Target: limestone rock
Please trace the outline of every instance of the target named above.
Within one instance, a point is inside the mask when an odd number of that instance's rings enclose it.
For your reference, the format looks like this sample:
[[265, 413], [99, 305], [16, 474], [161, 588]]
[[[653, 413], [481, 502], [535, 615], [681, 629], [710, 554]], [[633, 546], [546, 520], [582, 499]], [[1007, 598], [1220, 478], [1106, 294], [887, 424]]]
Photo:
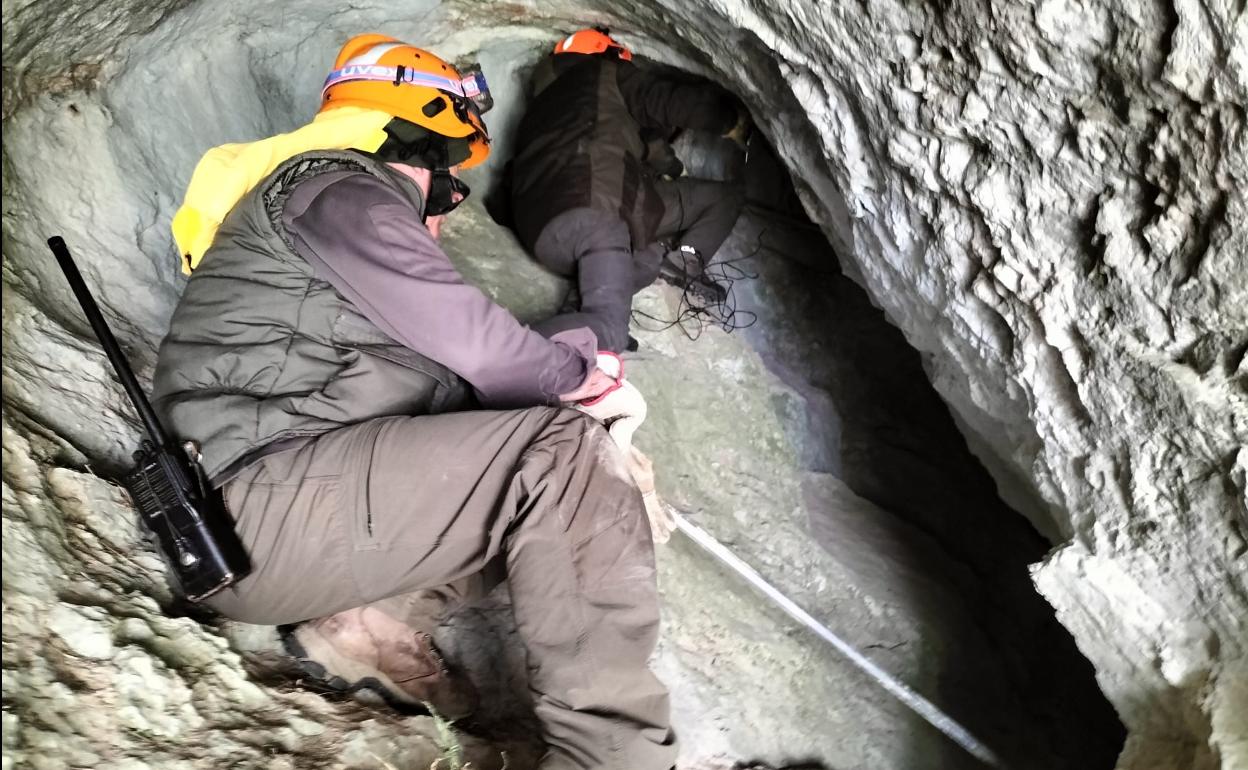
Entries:
[[123, 491], [95, 476], [63, 467], [75, 454], [57, 442], [5, 419], [3, 430], [4, 466], [4, 746], [6, 767], [57, 768], [335, 768], [428, 767], [452, 750], [455, 740], [481, 768], [502, 765], [478, 740], [441, 732], [432, 718], [370, 713], [353, 704], [334, 703], [296, 686], [293, 677], [273, 681], [272, 666], [240, 656], [219, 632], [180, 612], [166, 586], [163, 564], [142, 535]]
[[[167, 235], [169, 220], [196, 159], [209, 146], [287, 131], [311, 115], [326, 63], [345, 36], [376, 27], [455, 56], [480, 55], [495, 84], [514, 84], [559, 31], [590, 20], [612, 23], [638, 51], [719, 78], [743, 96], [845, 271], [920, 353], [923, 369], [1003, 497], [1056, 546], [1051, 554], [955, 460], [962, 448], [922, 416], [931, 391], [889, 390], [916, 361], [871, 358], [880, 328], [861, 294], [825, 289], [862, 313], [842, 316], [771, 269], [742, 290], [761, 323], [741, 336], [686, 343], [675, 330], [649, 336], [636, 372], [653, 405], [642, 444], [661, 460], [663, 492], [743, 550], [761, 571], [842, 625], [918, 686], [939, 686], [965, 619], [992, 607], [978, 643], [1007, 651], [982, 665], [1024, 681], [1034, 661], [1010, 645], [1040, 627], [1019, 559], [1034, 561], [1033, 580], [1070, 631], [1129, 733], [1120, 768], [1237, 767], [1244, 759], [1248, 597], [1248, 195], [1248, 29], [1238, 5], [1131, 0], [838, 4], [801, 0], [635, 0], [522, 4], [413, 0], [383, 6], [328, 3], [22, 1], [4, 5], [5, 766], [326, 766], [427, 765], [437, 753], [426, 722], [373, 715], [266, 683], [215, 628], [178, 616], [114, 489], [82, 471], [115, 471], [136, 439], [134, 422], [41, 242], [63, 232], [144, 377], [182, 281]], [[772, 734], [770, 763], [796, 762], [789, 736], [834, 724], [862, 740], [810, 750], [851, 766], [912, 766], [945, 760], [937, 740], [828, 659], [680, 544], [663, 557], [669, 624], [658, 666], [673, 682], [696, 762], [735, 762]], [[524, 282], [462, 240], [469, 273], [526, 313], [541, 313], [563, 290], [550, 275]], [[1003, 724], [964, 714], [1016, 752], [1031, 746], [1017, 720], [1060, 726], [1063, 714], [1023, 717], [1036, 704], [1009, 704], [1008, 686], [975, 693]], [[913, 740], [889, 755], [883, 735], [813, 705], [859, 694], [878, 728], [893, 726]], [[511, 96], [491, 116], [503, 155], [519, 101]], [[827, 251], [785, 243], [786, 256], [817, 270]], [[672, 296], [652, 290], [640, 307], [670, 313]], [[735, 254], [746, 254], [762, 226], [739, 230]], [[883, 547], [878, 561], [837, 540]], [[838, 367], [854, 353], [884, 369]], [[948, 576], [916, 589], [915, 574]], [[799, 670], [825, 678], [795, 685]], [[492, 232], [481, 218], [461, 226]]]

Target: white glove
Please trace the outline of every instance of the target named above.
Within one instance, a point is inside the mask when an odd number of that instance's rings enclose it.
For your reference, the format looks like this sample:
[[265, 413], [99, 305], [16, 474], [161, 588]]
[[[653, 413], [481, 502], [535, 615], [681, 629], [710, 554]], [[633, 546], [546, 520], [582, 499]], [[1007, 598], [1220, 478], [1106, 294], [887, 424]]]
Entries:
[[622, 379], [624, 374], [623, 365], [623, 361], [618, 354], [608, 351], [599, 351], [596, 358], [597, 368], [601, 370], [611, 378], [617, 380]]
[[738, 117], [737, 121], [731, 129], [723, 135], [735, 143], [742, 149], [748, 149], [748, 143], [752, 128], [752, 121], [749, 111], [739, 104], [737, 108], [738, 113]]
[[645, 399], [637, 388], [626, 380], [620, 380], [618, 386], [604, 395], [574, 404], [575, 408], [602, 422], [620, 449], [627, 457], [631, 448], [633, 434], [646, 418], [647, 410]]
[[643, 500], [655, 544], [663, 544], [669, 541], [672, 532], [677, 525], [670, 509], [659, 499], [655, 490], [654, 474], [652, 462], [637, 447], [631, 447], [628, 456], [629, 471], [643, 496]]

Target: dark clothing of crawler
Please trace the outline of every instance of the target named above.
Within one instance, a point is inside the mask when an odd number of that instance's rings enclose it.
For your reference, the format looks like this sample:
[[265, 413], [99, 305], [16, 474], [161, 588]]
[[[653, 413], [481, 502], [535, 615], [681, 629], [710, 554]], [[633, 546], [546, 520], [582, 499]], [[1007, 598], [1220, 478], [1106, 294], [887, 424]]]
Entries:
[[533, 256], [554, 271], [577, 279], [581, 302], [578, 312], [557, 316], [534, 327], [545, 335], [586, 326], [595, 332], [602, 348], [620, 352], [628, 343], [628, 320], [633, 292], [654, 280], [665, 248], [656, 243], [665, 237], [696, 248], [706, 260], [712, 256], [730, 232], [743, 200], [738, 186], [683, 178], [665, 183], [647, 162], [648, 149], [642, 130], [682, 128], [725, 134], [734, 126], [739, 115], [733, 98], [723, 89], [656, 76], [628, 62], [605, 56], [558, 54], [543, 60], [533, 78], [539, 88], [520, 125], [509, 180], [511, 210], [518, 236]]

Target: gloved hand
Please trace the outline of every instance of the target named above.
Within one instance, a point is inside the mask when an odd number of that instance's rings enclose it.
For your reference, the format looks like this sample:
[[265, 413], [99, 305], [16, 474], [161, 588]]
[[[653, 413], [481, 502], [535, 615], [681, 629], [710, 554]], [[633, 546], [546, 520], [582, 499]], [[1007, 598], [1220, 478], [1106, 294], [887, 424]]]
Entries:
[[637, 388], [626, 380], [620, 379], [617, 386], [602, 396], [573, 404], [575, 408], [602, 422], [620, 449], [627, 457], [630, 451], [633, 434], [645, 419], [647, 412], [645, 399]]
[[596, 366], [586, 379], [577, 389], [559, 396], [561, 403], [574, 406], [574, 402], [591, 402], [596, 399], [603, 397], [620, 386], [619, 381], [622, 376], [623, 367], [622, 362], [617, 354], [607, 351], [597, 352]]
[[614, 384], [594, 397], [578, 401], [570, 405], [603, 423], [625, 456], [629, 453], [633, 434], [645, 419], [647, 410], [645, 401], [639, 390], [624, 379], [623, 361], [616, 353], [604, 351], [597, 354], [597, 369], [612, 380]]
[[750, 113], [744, 107], [739, 105], [738, 108], [738, 118], [736, 124], [727, 132], [723, 136], [731, 140], [743, 149], [747, 148], [748, 141], [752, 128], [752, 123]]
[[669, 541], [676, 524], [675, 520], [670, 509], [659, 499], [655, 490], [654, 474], [652, 462], [637, 447], [631, 447], [628, 456], [629, 471], [642, 494], [645, 507], [652, 533], [654, 544], [663, 544]]

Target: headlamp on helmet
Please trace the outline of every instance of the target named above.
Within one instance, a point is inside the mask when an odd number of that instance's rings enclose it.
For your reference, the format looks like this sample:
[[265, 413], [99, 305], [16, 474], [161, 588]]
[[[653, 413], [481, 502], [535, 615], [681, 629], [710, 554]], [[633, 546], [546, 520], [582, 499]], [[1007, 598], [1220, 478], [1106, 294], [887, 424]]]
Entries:
[[485, 114], [493, 107], [494, 102], [480, 64], [475, 62], [460, 68], [465, 96], [469, 98], [477, 107], [480, 114]]

